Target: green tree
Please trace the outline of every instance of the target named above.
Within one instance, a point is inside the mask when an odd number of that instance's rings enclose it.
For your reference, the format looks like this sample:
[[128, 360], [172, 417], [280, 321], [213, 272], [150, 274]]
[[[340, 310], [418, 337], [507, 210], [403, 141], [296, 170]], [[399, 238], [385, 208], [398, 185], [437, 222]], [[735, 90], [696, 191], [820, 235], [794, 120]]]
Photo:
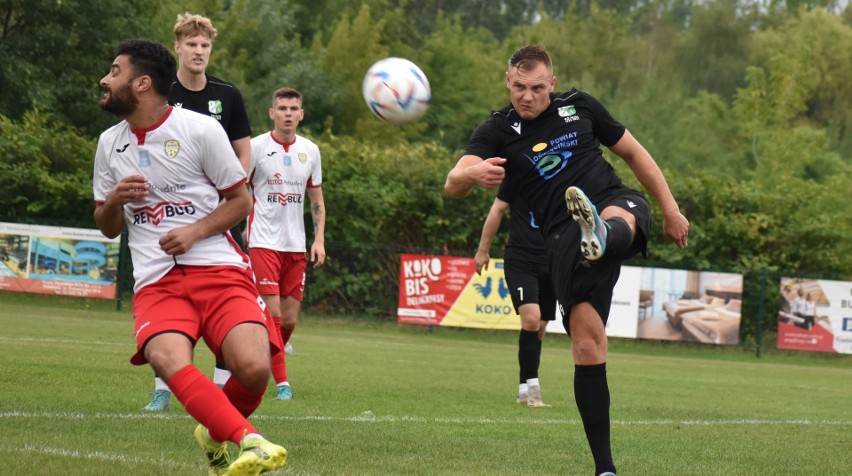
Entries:
[[92, 223], [93, 204], [91, 183], [92, 173], [91, 165], [95, 149], [95, 142], [80, 135], [79, 131], [66, 125], [49, 114], [38, 110], [27, 111], [18, 122], [0, 114], [0, 199], [5, 217], [17, 221], [35, 221], [39, 223], [60, 219], [64, 223]]
[[464, 30], [458, 17], [450, 18], [439, 15], [435, 31], [426, 38], [420, 56], [423, 60], [423, 66], [428, 72], [432, 90], [432, 104], [424, 120], [430, 126], [420, 137], [425, 140], [436, 137], [451, 150], [463, 148], [476, 125], [487, 118], [488, 113], [509, 103], [503, 75], [505, 68], [505, 61], [492, 53], [500, 47], [488, 30]]
[[0, 0], [0, 48], [0, 113], [16, 121], [37, 104], [43, 110], [56, 114], [57, 120], [67, 123], [91, 135], [95, 135], [115, 120], [100, 112], [97, 104], [99, 96], [98, 80], [108, 72], [114, 46], [121, 40], [135, 36], [147, 36], [149, 20], [153, 12], [157, 11], [162, 0], [104, 0], [96, 2], [73, 0], [64, 1], [48, 0]]
[[754, 18], [738, 9], [739, 5], [736, 0], [720, 0], [713, 2], [696, 5], [691, 16], [691, 25], [677, 45], [676, 50], [676, 73], [682, 78], [688, 91], [692, 93], [706, 91], [718, 94], [725, 98], [731, 98], [735, 92], [743, 83], [743, 71], [746, 65], [751, 30]]

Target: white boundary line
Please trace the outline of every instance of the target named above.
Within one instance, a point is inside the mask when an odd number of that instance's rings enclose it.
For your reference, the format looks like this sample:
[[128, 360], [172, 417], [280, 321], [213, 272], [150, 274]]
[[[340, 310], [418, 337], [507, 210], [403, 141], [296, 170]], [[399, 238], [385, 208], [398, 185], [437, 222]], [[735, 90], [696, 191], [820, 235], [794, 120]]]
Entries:
[[[377, 416], [368, 411], [356, 416], [342, 417], [316, 415], [312, 416], [278, 416], [257, 414], [252, 416], [251, 420], [270, 421], [340, 421], [374, 423], [397, 423], [401, 422], [455, 424], [540, 424], [544, 425], [555, 424], [580, 424], [580, 419], [557, 419], [535, 418], [524, 419], [478, 418], [431, 418], [405, 415], [401, 416]], [[673, 425], [696, 426], [781, 425], [802, 426], [852, 426], [852, 420], [775, 419], [724, 419], [710, 420], [688, 419], [658, 419], [656, 420], [612, 420], [610, 424], [621, 426], [664, 426]], [[99, 413], [6, 411], [0, 413], [0, 419], [32, 419], [36, 418], [82, 420], [93, 419], [138, 420], [181, 420], [190, 419], [190, 415], [165, 413]]]
[[168, 468], [170, 470], [197, 471], [202, 467], [201, 462], [197, 465], [185, 464], [167, 460], [161, 457], [157, 459], [132, 457], [128, 457], [124, 454], [108, 453], [101, 451], [84, 451], [53, 447], [40, 447], [28, 444], [20, 446], [0, 446], [0, 452], [6, 452], [18, 454], [32, 453], [53, 456], [58, 456], [67, 458], [122, 463], [136, 466], [143, 465], [149, 465], [155, 461], [157, 466]]

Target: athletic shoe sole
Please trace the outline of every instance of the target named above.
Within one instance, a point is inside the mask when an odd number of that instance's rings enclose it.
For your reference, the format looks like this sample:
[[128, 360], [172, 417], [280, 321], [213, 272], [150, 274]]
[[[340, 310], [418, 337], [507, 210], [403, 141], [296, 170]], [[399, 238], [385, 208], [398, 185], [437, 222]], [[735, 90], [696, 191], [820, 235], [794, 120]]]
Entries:
[[567, 189], [565, 195], [566, 206], [573, 219], [578, 222], [581, 228], [581, 246], [580, 250], [583, 257], [590, 261], [594, 261], [599, 259], [604, 255], [606, 239], [606, 226], [599, 216], [595, 207], [580, 189], [572, 186]]

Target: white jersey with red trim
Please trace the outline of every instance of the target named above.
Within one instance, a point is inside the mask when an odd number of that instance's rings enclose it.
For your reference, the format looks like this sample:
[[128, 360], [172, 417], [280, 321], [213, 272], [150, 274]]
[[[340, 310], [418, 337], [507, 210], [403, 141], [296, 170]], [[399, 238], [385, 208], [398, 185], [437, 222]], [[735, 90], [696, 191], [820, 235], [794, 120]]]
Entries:
[[249, 177], [253, 190], [253, 209], [248, 220], [248, 248], [264, 248], [287, 252], [306, 252], [304, 205], [306, 188], [320, 187], [322, 183], [321, 161], [319, 147], [313, 142], [297, 134], [293, 143], [283, 144], [274, 138], [270, 131], [251, 139], [252, 156]]
[[104, 203], [109, 193], [122, 178], [133, 175], [142, 175], [148, 179], [149, 192], [144, 202], [125, 204], [124, 211], [134, 269], [135, 291], [160, 279], [176, 264], [198, 266], [226, 265], [247, 268], [249, 258], [241, 252], [226, 231], [197, 241], [185, 254], [172, 257], [160, 248], [159, 239], [172, 229], [192, 224], [211, 214], [218, 205], [218, 192], [231, 190], [245, 183], [245, 174], [224, 131], [215, 119], [187, 110], [171, 107], [158, 123], [148, 129], [132, 130], [125, 120], [101, 134], [96, 151], [93, 180], [94, 197], [98, 207]]

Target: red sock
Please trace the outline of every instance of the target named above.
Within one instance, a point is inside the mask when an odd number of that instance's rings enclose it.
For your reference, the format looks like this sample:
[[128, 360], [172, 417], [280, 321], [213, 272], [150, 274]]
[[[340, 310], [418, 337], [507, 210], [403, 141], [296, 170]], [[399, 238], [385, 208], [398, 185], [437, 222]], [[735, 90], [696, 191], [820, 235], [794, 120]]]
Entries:
[[260, 393], [256, 394], [246, 388], [233, 377], [228, 379], [222, 390], [232, 404], [244, 417], [248, 418], [257, 408], [260, 404], [266, 387]]
[[281, 329], [282, 339], [284, 346], [288, 343], [295, 329], [295, 326], [284, 329]]
[[193, 365], [187, 365], [172, 376], [167, 382], [171, 391], [193, 418], [207, 428], [211, 437], [217, 441], [232, 441], [239, 446], [244, 433], [257, 433], [256, 429], [248, 421], [229, 401], [225, 394], [209, 379]]
[[274, 325], [277, 333], [277, 337], [280, 350], [272, 355], [271, 364], [272, 375], [276, 384], [279, 384], [287, 381], [287, 375], [284, 349], [285, 345], [282, 339], [281, 324], [281, 317], [273, 317]]

